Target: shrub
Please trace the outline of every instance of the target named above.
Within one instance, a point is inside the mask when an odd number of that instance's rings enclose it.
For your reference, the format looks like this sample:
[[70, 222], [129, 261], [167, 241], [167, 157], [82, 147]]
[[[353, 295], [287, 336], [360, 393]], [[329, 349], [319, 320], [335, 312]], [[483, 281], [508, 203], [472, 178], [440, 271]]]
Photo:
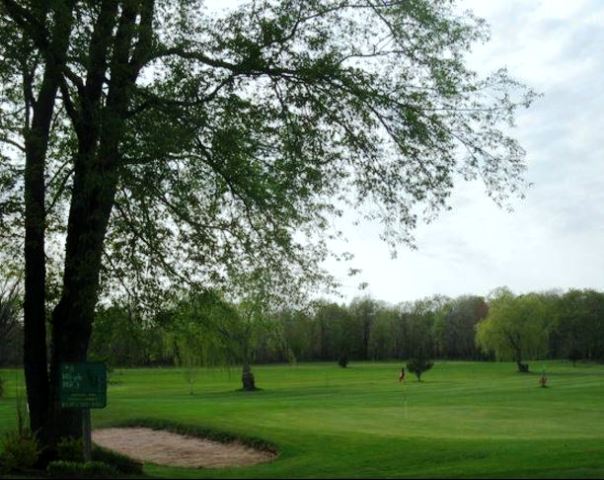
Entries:
[[112, 466], [105, 463], [97, 461], [85, 462], [80, 462], [61, 460], [50, 462], [47, 467], [47, 471], [51, 476], [55, 476], [61, 478], [81, 478], [81, 476], [97, 477], [114, 477], [119, 475], [118, 470]]
[[83, 444], [82, 439], [66, 437], [59, 440], [57, 447], [57, 453], [58, 459], [71, 462], [84, 462], [83, 448]]
[[143, 464], [140, 462], [124, 455], [118, 453], [114, 451], [103, 448], [96, 445], [93, 445], [91, 454], [93, 461], [100, 462], [114, 466], [121, 474], [134, 474], [132, 475], [142, 474], [143, 470]]
[[338, 359], [338, 363], [340, 367], [345, 368], [346, 368], [349, 362], [348, 357], [345, 355], [341, 355]]
[[421, 381], [421, 375], [425, 372], [429, 370], [433, 367], [433, 362], [430, 361], [424, 358], [413, 358], [407, 361], [407, 369], [416, 375], [418, 381]]
[[32, 468], [38, 460], [39, 450], [37, 442], [34, 436], [28, 433], [10, 432], [3, 437], [0, 452], [1, 461], [5, 469], [12, 470], [19, 470]]

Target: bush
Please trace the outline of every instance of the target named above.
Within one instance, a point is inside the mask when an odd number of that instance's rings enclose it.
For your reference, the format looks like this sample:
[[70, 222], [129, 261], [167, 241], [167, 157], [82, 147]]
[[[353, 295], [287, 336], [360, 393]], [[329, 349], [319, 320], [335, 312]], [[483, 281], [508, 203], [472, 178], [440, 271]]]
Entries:
[[65, 461], [72, 462], [84, 462], [83, 447], [83, 443], [82, 439], [72, 438], [67, 437], [62, 439], [58, 442], [57, 449], [57, 455], [58, 459]]
[[407, 369], [416, 375], [418, 381], [421, 381], [421, 375], [432, 368], [434, 364], [430, 361], [424, 358], [413, 358], [407, 361]]
[[57, 461], [50, 462], [47, 467], [47, 471], [52, 477], [67, 478], [81, 478], [82, 476], [93, 477], [112, 477], [119, 476], [118, 470], [112, 466], [105, 463], [97, 461], [85, 462], [80, 462], [59, 460]]
[[143, 464], [140, 462], [124, 455], [118, 453], [114, 451], [103, 448], [96, 445], [93, 445], [91, 454], [93, 461], [106, 463], [114, 467], [121, 473], [124, 474], [132, 475], [142, 474], [143, 470]]
[[341, 355], [338, 359], [338, 363], [340, 367], [345, 368], [346, 368], [349, 362], [348, 357], [345, 355]]
[[2, 440], [0, 452], [0, 458], [4, 468], [10, 471], [15, 470], [20, 470], [32, 468], [38, 460], [39, 450], [37, 442], [34, 436], [28, 433], [10, 432]]

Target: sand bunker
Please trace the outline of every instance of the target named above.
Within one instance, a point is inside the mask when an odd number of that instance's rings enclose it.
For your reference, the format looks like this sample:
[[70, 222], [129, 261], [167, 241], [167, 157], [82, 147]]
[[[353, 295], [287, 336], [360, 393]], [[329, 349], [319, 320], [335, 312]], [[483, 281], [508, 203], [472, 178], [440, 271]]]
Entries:
[[222, 468], [252, 465], [270, 461], [277, 456], [273, 453], [255, 449], [236, 442], [226, 444], [214, 441], [185, 436], [165, 431], [142, 428], [107, 428], [93, 431], [92, 436], [93, 442], [100, 446], [119, 452], [139, 461], [158, 464], [194, 468]]

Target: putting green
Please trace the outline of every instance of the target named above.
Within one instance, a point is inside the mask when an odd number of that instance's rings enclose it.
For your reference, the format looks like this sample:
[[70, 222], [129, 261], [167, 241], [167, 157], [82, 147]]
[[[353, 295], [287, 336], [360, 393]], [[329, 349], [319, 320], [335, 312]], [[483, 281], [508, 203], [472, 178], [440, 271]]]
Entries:
[[[511, 363], [438, 362], [419, 384], [409, 375], [404, 386], [397, 382], [401, 363], [353, 363], [345, 370], [334, 364], [300, 364], [296, 366], [263, 366], [255, 369], [257, 384], [264, 390], [252, 393], [237, 392], [240, 374], [238, 370], [202, 370], [191, 396], [182, 369], [144, 369], [118, 370], [112, 375], [107, 408], [93, 412], [94, 427], [101, 427], [140, 417], [170, 420], [184, 424], [199, 425], [246, 436], [260, 437], [280, 447], [280, 457], [272, 463], [227, 470], [199, 470], [148, 465], [145, 471], [151, 475], [186, 478], [207, 477], [507, 477], [596, 478], [604, 476], [604, 365], [583, 364], [573, 367], [567, 362], [532, 362], [531, 367], [539, 373], [545, 366], [549, 379], [548, 388], [539, 388], [539, 374], [518, 374]], [[10, 429], [14, 422], [14, 373], [4, 372], [9, 396], [0, 402], [0, 430]]]

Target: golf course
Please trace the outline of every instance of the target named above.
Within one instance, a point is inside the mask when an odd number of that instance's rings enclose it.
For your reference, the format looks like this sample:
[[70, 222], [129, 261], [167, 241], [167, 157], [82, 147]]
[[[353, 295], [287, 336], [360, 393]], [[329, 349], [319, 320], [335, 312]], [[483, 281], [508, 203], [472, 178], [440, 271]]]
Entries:
[[[418, 382], [415, 377], [408, 375], [403, 383], [398, 382], [399, 362], [353, 363], [347, 368], [340, 368], [334, 363], [304, 363], [293, 365], [258, 366], [255, 370], [259, 392], [241, 392], [239, 369], [199, 369], [191, 394], [184, 370], [173, 368], [143, 369], [118, 369], [111, 373], [107, 408], [92, 411], [93, 429], [136, 423], [150, 424], [152, 420], [193, 427], [201, 427], [242, 437], [260, 439], [276, 447], [279, 456], [272, 461], [250, 467], [213, 469], [191, 469], [145, 464], [144, 473], [153, 477], [186, 478], [380, 477], [601, 478], [604, 474], [604, 365], [558, 361], [532, 362], [530, 374], [518, 374], [513, 363], [495, 362], [440, 362]], [[0, 375], [6, 379], [6, 396], [0, 400], [0, 434], [16, 427], [15, 396], [22, 383], [21, 370], [1, 370]], [[538, 381], [544, 368], [548, 378], [547, 388], [541, 388]]]

